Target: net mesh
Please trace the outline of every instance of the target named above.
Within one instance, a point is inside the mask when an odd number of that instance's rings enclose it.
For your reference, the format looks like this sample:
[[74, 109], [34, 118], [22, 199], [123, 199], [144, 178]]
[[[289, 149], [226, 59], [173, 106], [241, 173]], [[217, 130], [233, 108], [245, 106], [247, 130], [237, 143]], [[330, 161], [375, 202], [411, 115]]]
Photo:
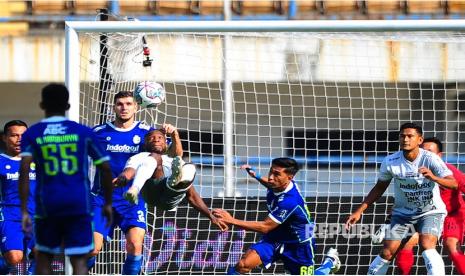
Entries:
[[[113, 119], [112, 107], [113, 95], [119, 90], [133, 90], [138, 82], [149, 80], [163, 84], [167, 93], [166, 101], [155, 109], [141, 109], [136, 117], [156, 127], [166, 122], [175, 125], [180, 131], [186, 159], [197, 164], [198, 172], [194, 185], [210, 208], [224, 208], [240, 219], [261, 220], [267, 216], [265, 189], [239, 169], [241, 164], [249, 163], [265, 175], [273, 157], [287, 156], [296, 158], [303, 168], [295, 177], [316, 223], [316, 263], [320, 262], [324, 254], [331, 246], [338, 249], [342, 263], [341, 274], [366, 274], [369, 264], [382, 247], [370, 244], [370, 233], [385, 220], [393, 201], [391, 189], [366, 212], [360, 225], [349, 232], [343, 230], [343, 223], [374, 185], [381, 161], [387, 154], [398, 150], [397, 133], [400, 124], [409, 121], [419, 122], [424, 128], [426, 136], [436, 136], [445, 142], [446, 160], [461, 167], [463, 162], [463, 122], [465, 61], [464, 38], [460, 33], [188, 33], [108, 33], [105, 48], [100, 47], [101, 33], [80, 33], [80, 107], [80, 122], [91, 126]], [[148, 205], [148, 228], [144, 243], [144, 273], [183, 274], [224, 273], [229, 265], [235, 264], [250, 245], [259, 240], [260, 235], [234, 228], [223, 234], [184, 202], [175, 211], [161, 212]], [[221, 44], [226, 34], [232, 39], [226, 66], [233, 86], [234, 175], [233, 180], [235, 197], [225, 197], [224, 186], [225, 120], [223, 80], [223, 62], [225, 55]], [[124, 236], [116, 229], [114, 241], [106, 244], [92, 272], [96, 274], [121, 273], [125, 245]], [[142, 35], [147, 39], [153, 61], [152, 67], [143, 67]], [[258, 268], [253, 273], [284, 273], [283, 266], [279, 263], [266, 270]], [[412, 273], [426, 274], [422, 258], [418, 255]], [[447, 273], [455, 273], [449, 261], [445, 257]]]

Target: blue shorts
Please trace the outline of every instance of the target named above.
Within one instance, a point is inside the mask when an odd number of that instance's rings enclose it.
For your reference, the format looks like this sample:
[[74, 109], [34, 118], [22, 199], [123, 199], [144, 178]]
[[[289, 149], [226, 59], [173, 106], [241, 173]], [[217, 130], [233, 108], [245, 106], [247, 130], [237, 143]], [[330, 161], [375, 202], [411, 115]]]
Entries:
[[0, 242], [1, 240], [0, 249], [2, 254], [12, 250], [18, 250], [23, 251], [26, 245], [28, 249], [32, 249], [34, 246], [34, 241], [33, 237], [26, 237], [22, 230], [21, 221], [14, 221], [6, 220], [4, 221], [0, 221]]
[[104, 203], [104, 199], [100, 196], [93, 196], [94, 219], [95, 231], [99, 233], [103, 236], [106, 241], [112, 238], [113, 230], [118, 225], [125, 234], [133, 227], [138, 227], [146, 230], [146, 213], [145, 202], [140, 199], [138, 204], [132, 204], [126, 201], [126, 200], [118, 202], [113, 202], [113, 225], [110, 227], [106, 227], [106, 221], [102, 214], [102, 210]]
[[35, 218], [34, 232], [36, 239], [36, 247], [38, 251], [51, 254], [59, 254], [63, 252], [62, 247], [64, 250], [64, 255], [78, 255], [87, 254], [94, 249], [93, 236], [93, 219], [91, 215], [74, 215], [76, 216], [58, 217]]
[[262, 263], [265, 268], [269, 268], [271, 264], [278, 260], [282, 260], [284, 264], [284, 268], [293, 275], [300, 275], [303, 270], [308, 271], [313, 271], [314, 260], [313, 259], [313, 250], [312, 243], [309, 241], [304, 243], [286, 244], [262, 240], [251, 246], [250, 249], [255, 250], [260, 257]]

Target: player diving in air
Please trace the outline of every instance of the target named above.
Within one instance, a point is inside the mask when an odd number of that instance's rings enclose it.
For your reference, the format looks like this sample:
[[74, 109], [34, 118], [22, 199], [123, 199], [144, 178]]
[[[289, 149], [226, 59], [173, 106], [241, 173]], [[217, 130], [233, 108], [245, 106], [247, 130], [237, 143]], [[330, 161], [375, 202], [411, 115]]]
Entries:
[[124, 196], [130, 203], [137, 204], [139, 192], [147, 204], [152, 205], [163, 210], [170, 210], [176, 208], [185, 197], [192, 206], [208, 218], [223, 231], [228, 229], [227, 225], [214, 216], [209, 209], [192, 184], [194, 180], [196, 172], [195, 164], [189, 163], [185, 163], [182, 159], [182, 145], [178, 135], [170, 135], [172, 142], [177, 149], [181, 149], [181, 151], [177, 151], [178, 155], [173, 158], [167, 155], [167, 137], [164, 130], [160, 129], [150, 130], [145, 137], [145, 146], [146, 152], [142, 152], [131, 157], [127, 162], [123, 171], [115, 180], [115, 186], [125, 186], [130, 180], [134, 179], [133, 183]]

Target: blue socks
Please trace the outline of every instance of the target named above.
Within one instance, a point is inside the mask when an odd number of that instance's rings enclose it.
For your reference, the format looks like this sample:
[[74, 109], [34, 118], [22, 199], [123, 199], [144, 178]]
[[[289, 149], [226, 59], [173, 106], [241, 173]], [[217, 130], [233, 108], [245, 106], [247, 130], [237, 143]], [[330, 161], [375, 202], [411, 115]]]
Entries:
[[127, 256], [124, 264], [123, 265], [123, 269], [122, 274], [125, 275], [138, 275], [141, 269], [143, 259], [142, 255], [135, 255], [127, 254]]
[[314, 271], [314, 275], [329, 275], [333, 266], [333, 261], [329, 258], [328, 258]]
[[240, 273], [236, 271], [236, 270], [235, 266], [231, 266], [227, 271], [227, 275], [240, 275]]
[[36, 266], [36, 262], [35, 259], [30, 259], [29, 266], [27, 270], [27, 275], [35, 275]]
[[0, 257], [0, 274], [5, 275], [9, 274], [12, 268], [12, 266], [2, 257]]

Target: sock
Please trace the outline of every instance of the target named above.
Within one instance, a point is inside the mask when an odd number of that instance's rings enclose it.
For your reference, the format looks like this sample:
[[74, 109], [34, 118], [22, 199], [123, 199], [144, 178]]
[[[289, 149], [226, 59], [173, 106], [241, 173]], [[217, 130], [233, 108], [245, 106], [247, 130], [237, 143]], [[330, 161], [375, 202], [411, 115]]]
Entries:
[[35, 274], [36, 267], [36, 263], [35, 259], [31, 259], [29, 263], [29, 266], [27, 270], [27, 275], [35, 275], [36, 273]]
[[325, 258], [325, 259], [321, 265], [314, 271], [314, 275], [329, 275], [334, 264], [333, 260], [330, 258]]
[[96, 256], [91, 256], [93, 257], [88, 258], [87, 263], [87, 267], [89, 270], [93, 268], [95, 266], [96, 260]]
[[235, 267], [236, 266], [234, 266], [230, 267], [227, 271], [227, 275], [240, 275], [239, 271], [238, 273], [237, 271]]
[[403, 249], [402, 248], [397, 255], [396, 260], [396, 265], [398, 268], [401, 275], [410, 275], [410, 271], [413, 265], [414, 261], [414, 259], [413, 250]]
[[367, 274], [370, 275], [386, 275], [387, 271], [389, 267], [390, 261], [386, 260], [382, 258], [378, 255], [372, 262], [369, 267], [369, 269]]
[[465, 275], [465, 255], [461, 252], [457, 251], [449, 254], [449, 257], [452, 261], [459, 275]]
[[427, 270], [428, 275], [445, 275], [445, 267], [444, 262], [441, 255], [435, 250], [437, 249], [427, 249], [429, 250], [424, 250], [422, 254]]
[[143, 260], [142, 255], [135, 255], [127, 254], [126, 260], [125, 261], [123, 265], [123, 269], [122, 274], [125, 275], [138, 275], [141, 269], [142, 263]]
[[5, 275], [9, 274], [12, 268], [12, 266], [2, 257], [0, 257], [0, 273], [1, 275]]

